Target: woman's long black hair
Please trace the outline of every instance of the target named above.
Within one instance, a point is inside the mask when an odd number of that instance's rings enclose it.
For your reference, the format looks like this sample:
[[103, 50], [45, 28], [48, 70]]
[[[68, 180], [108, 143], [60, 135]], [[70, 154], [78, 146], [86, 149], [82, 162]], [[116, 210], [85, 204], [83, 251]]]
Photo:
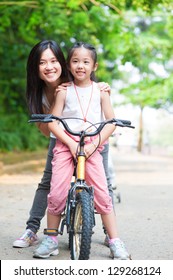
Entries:
[[26, 98], [28, 106], [29, 111], [32, 115], [34, 113], [39, 114], [44, 113], [43, 110], [42, 100], [44, 84], [44, 81], [40, 79], [39, 74], [39, 67], [40, 59], [42, 52], [46, 50], [48, 48], [50, 48], [59, 62], [61, 66], [62, 70], [61, 78], [61, 82], [65, 82], [69, 80], [68, 77], [68, 72], [66, 64], [66, 61], [62, 51], [60, 47], [55, 41], [51, 40], [45, 40], [36, 44], [32, 49], [29, 55], [27, 63], [27, 77], [26, 94]]

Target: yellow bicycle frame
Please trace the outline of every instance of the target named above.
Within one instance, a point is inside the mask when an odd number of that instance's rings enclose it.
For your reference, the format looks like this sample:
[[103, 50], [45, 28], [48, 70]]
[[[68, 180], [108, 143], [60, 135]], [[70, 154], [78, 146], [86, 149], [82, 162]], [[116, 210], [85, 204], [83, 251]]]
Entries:
[[77, 171], [77, 179], [81, 180], [85, 180], [85, 162], [86, 158], [85, 155], [78, 155]]

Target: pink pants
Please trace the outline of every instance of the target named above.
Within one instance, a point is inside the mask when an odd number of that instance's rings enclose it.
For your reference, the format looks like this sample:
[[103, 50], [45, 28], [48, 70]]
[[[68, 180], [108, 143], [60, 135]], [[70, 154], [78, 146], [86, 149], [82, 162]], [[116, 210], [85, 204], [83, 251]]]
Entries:
[[[48, 196], [48, 212], [53, 215], [56, 215], [62, 213], [65, 207], [71, 180], [74, 170], [74, 165], [73, 158], [68, 147], [58, 140], [57, 139], [56, 145], [53, 151], [54, 155], [52, 162], [52, 175], [50, 192]], [[109, 214], [113, 209], [111, 197], [109, 195], [105, 173], [102, 161], [102, 157], [98, 150], [86, 161], [86, 184], [94, 186], [94, 201], [96, 210], [100, 214]]]

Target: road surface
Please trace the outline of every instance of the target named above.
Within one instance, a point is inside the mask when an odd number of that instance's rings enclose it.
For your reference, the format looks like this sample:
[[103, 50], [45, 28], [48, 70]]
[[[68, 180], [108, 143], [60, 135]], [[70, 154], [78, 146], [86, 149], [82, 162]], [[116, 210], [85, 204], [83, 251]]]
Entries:
[[[112, 148], [111, 152], [116, 173], [116, 181], [117, 189], [115, 192], [115, 199], [118, 192], [120, 193], [122, 201], [115, 205], [116, 209], [119, 235], [126, 245], [134, 260], [173, 260], [173, 168], [173, 157], [142, 154], [129, 150]], [[1, 195], [0, 220], [1, 225], [0, 238], [0, 250], [1, 260], [34, 260], [32, 257], [33, 247], [22, 249], [12, 247], [12, 242], [23, 233], [35, 190], [42, 175], [40, 169], [36, 173], [28, 172], [25, 165], [25, 170], [21, 173], [13, 174], [2, 174], [0, 177], [0, 191]], [[92, 238], [91, 260], [109, 260], [109, 249], [103, 244], [104, 238], [100, 217], [97, 214], [95, 232]], [[67, 233], [59, 237], [59, 246], [60, 254], [50, 258], [54, 260], [67, 260], [71, 258], [68, 250]], [[46, 224], [46, 218], [44, 218], [38, 235], [42, 240], [43, 236], [42, 232]]]

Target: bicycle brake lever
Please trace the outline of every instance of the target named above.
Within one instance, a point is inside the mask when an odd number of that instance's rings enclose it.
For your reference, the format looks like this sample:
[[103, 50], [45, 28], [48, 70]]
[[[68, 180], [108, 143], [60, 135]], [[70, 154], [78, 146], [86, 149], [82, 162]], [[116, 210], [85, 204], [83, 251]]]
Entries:
[[46, 118], [40, 121], [46, 123], [52, 122], [55, 120], [51, 118]]
[[116, 125], [121, 127], [125, 127], [125, 125], [123, 124], [124, 123], [119, 120], [118, 119], [115, 123], [115, 127]]
[[127, 125], [124, 126], [130, 128], [135, 129], [135, 126]]
[[29, 122], [27, 123], [40, 122], [40, 120], [38, 119], [32, 119], [27, 121]]

